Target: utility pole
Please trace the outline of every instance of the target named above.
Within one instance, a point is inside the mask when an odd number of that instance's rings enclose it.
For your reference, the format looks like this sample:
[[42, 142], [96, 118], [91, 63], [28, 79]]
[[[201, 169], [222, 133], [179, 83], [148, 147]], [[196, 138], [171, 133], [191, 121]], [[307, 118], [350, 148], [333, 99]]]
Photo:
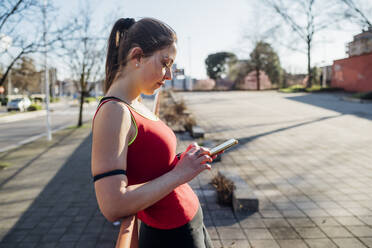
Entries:
[[[191, 57], [191, 38], [189, 35], [188, 40], [188, 56], [189, 62], [188, 60], [189, 64], [189, 89], [192, 90], [192, 74], [191, 76], [192, 71], [191, 66], [192, 68]], [[186, 87], [183, 89], [186, 90]]]
[[50, 115], [49, 106], [50, 99], [49, 94], [49, 87], [48, 76], [49, 74], [47, 64], [47, 46], [46, 37], [47, 33], [46, 20], [46, 12], [47, 0], [44, 0], [43, 11], [43, 32], [44, 52], [44, 78], [45, 90], [46, 116], [46, 122], [47, 140], [50, 141], [52, 140], [51, 127]]

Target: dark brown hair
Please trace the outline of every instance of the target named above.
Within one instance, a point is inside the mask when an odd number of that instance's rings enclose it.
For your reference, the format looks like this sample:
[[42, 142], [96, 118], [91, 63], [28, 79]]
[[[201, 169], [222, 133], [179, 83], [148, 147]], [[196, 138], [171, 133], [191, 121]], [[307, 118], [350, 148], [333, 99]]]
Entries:
[[118, 71], [126, 65], [128, 53], [132, 47], [139, 47], [142, 49], [144, 57], [150, 56], [155, 52], [169, 46], [178, 40], [175, 31], [165, 23], [153, 18], [144, 18], [136, 22], [133, 18], [122, 18], [117, 20], [112, 29], [108, 42], [108, 47], [106, 61], [106, 77], [104, 85], [104, 91], [107, 92], [114, 80]]

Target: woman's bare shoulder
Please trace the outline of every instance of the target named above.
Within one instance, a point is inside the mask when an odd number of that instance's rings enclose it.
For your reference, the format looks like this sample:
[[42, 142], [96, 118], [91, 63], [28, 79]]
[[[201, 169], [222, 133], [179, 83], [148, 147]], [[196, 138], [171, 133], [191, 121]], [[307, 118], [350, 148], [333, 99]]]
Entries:
[[120, 169], [125, 169], [126, 165], [126, 158], [129, 140], [131, 135], [130, 130], [132, 124], [130, 111], [129, 111], [128, 107], [121, 103], [111, 101], [102, 105], [97, 114], [94, 121], [93, 130], [92, 155], [92, 170], [93, 174], [102, 173], [109, 170]]

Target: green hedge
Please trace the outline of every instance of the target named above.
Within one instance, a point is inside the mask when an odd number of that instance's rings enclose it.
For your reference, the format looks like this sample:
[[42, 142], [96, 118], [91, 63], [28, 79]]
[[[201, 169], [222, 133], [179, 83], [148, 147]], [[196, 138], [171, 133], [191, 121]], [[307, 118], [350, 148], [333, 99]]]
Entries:
[[30, 111], [35, 111], [43, 109], [41, 108], [43, 107], [39, 104], [34, 103], [30, 105], [27, 110]]
[[85, 97], [84, 100], [85, 103], [95, 102], [96, 100], [96, 98], [94, 97]]
[[356, 93], [351, 97], [356, 98], [364, 100], [372, 100], [372, 91], [368, 91], [370, 92]]
[[0, 105], [4, 106], [7, 105], [8, 99], [7, 97], [3, 97], [5, 98], [0, 98]]
[[297, 84], [298, 85], [293, 85], [287, 88], [283, 88], [279, 89], [279, 92], [287, 93], [306, 92], [330, 92], [342, 90], [342, 89], [330, 87], [323, 87], [320, 85], [313, 85], [312, 87], [308, 88], [305, 87], [305, 86]]

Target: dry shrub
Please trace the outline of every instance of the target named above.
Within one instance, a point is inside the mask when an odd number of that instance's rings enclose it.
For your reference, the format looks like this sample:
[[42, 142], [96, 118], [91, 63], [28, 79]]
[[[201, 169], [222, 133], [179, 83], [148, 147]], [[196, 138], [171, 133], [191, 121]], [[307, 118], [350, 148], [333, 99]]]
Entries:
[[194, 117], [190, 116], [188, 116], [184, 118], [184, 120], [183, 127], [184, 127], [186, 131], [190, 132], [192, 128], [192, 127], [196, 125], [196, 121]]
[[181, 115], [183, 115], [186, 109], [186, 105], [184, 101], [185, 100], [180, 100], [180, 101], [175, 103], [173, 107], [176, 114]]
[[191, 130], [192, 126], [196, 125], [195, 119], [190, 114], [186, 113], [187, 108], [184, 100], [180, 100], [174, 103], [171, 98], [169, 92], [165, 91], [161, 93], [160, 118], [165, 121], [167, 125], [171, 126], [173, 130], [179, 130], [183, 128], [187, 131]]
[[216, 188], [218, 201], [219, 204], [232, 206], [232, 194], [235, 187], [234, 183], [219, 173], [212, 179], [211, 184]]

